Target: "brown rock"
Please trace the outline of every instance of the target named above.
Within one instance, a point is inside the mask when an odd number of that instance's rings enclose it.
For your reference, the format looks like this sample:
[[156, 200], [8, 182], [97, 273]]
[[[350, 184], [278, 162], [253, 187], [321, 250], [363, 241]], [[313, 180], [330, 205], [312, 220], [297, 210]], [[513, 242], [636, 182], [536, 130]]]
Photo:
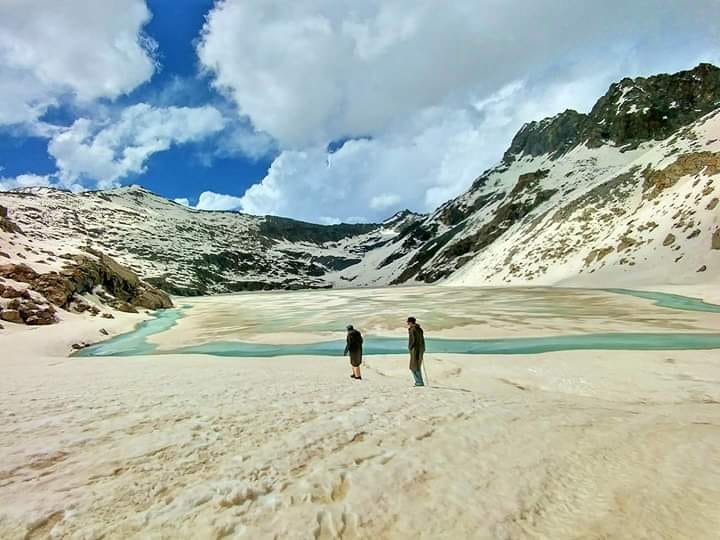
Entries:
[[122, 312], [129, 313], [138, 313], [137, 309], [130, 304], [126, 302], [120, 302], [115, 305], [116, 309]]
[[707, 266], [706, 265], [702, 265], [697, 271], [698, 272], [705, 272], [707, 270]]
[[8, 218], [8, 211], [6, 207], [0, 206], [0, 230], [10, 233], [18, 233], [22, 234], [22, 230]]
[[714, 210], [717, 206], [720, 201], [720, 199], [716, 197], [711, 200], [706, 207], [707, 210]]
[[151, 309], [169, 308], [173, 306], [172, 302], [167, 294], [144, 283], [129, 269], [123, 266], [104, 254], [91, 250], [90, 253], [96, 256], [96, 260], [86, 256], [75, 256], [76, 265], [63, 273], [76, 284], [81, 291], [88, 291], [100, 284], [111, 295], [121, 302], [126, 302], [136, 306]]
[[0, 297], [7, 298], [18, 298], [22, 296], [23, 292], [12, 287], [7, 285], [0, 284]]
[[637, 240], [629, 236], [625, 235], [620, 240], [620, 242], [616, 249], [619, 253], [625, 250], [638, 244]]
[[60, 274], [56, 272], [50, 272], [50, 273], [39, 275], [32, 281], [33, 288], [42, 294], [52, 303], [60, 307], [65, 307], [72, 297], [75, 291], [72, 283], [70, 282]]
[[712, 236], [711, 244], [711, 248], [714, 250], [720, 250], [720, 228], [717, 228], [714, 232]]
[[107, 319], [112, 319], [116, 318], [110, 313], [103, 313], [102, 316], [102, 318]]
[[15, 323], [21, 324], [24, 322], [18, 311], [14, 309], [4, 309], [0, 314], [0, 318], [5, 321]]
[[675, 241], [676, 239], [675, 235], [671, 234], [668, 234], [664, 240], [663, 242], [663, 246], [668, 246], [672, 245]]
[[48, 309], [44, 309], [40, 310], [37, 310], [30, 315], [25, 319], [25, 324], [34, 326], [39, 325], [48, 325], [56, 323], [57, 321], [54, 310]]
[[[101, 253], [93, 252], [94, 258], [83, 255], [68, 256], [72, 263], [60, 273], [54, 272], [39, 274], [26, 264], [16, 264], [12, 263], [0, 265], [0, 276], [27, 284], [54, 305], [64, 308], [69, 308], [71, 303], [77, 299], [76, 295], [93, 291], [98, 285], [113, 296], [105, 299], [108, 303], [115, 302], [129, 305], [125, 309], [129, 312], [136, 312], [133, 306], [155, 309], [172, 307], [172, 302], [167, 294], [144, 283], [131, 271]], [[95, 315], [99, 314], [99, 310], [94, 307], [85, 308], [79, 307], [80, 312], [89, 311]]]
[[661, 192], [675, 185], [678, 180], [684, 176], [695, 175], [703, 171], [708, 176], [712, 176], [720, 173], [720, 153], [705, 151], [681, 155], [671, 164], [664, 169], [660, 170], [654, 170], [649, 166], [642, 172], [644, 197], [646, 199], [653, 199], [658, 196]]
[[31, 284], [38, 276], [37, 272], [27, 265], [23, 263], [17, 264], [11, 263], [9, 264], [0, 265], [0, 276], [20, 282]]
[[87, 303], [83, 303], [73, 302], [70, 307], [70, 310], [76, 313], [83, 313], [87, 311], [90, 307]]

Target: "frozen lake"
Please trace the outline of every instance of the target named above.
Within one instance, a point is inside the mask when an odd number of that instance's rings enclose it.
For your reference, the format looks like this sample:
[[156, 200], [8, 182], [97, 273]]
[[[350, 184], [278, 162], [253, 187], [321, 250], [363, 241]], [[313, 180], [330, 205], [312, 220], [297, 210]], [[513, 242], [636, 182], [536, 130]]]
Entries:
[[510, 288], [502, 289], [433, 287], [413, 288], [254, 293], [185, 299], [179, 308], [162, 312], [133, 331], [80, 351], [80, 356], [127, 356], [143, 354], [206, 354], [222, 356], [259, 357], [290, 355], [340, 356], [344, 349], [344, 326], [351, 323], [365, 334], [364, 354], [403, 354], [406, 350], [404, 320], [409, 315], [416, 316], [426, 331], [429, 353], [488, 354], [528, 354], [569, 350], [684, 350], [720, 348], [720, 307], [677, 295], [639, 291], [537, 288]]

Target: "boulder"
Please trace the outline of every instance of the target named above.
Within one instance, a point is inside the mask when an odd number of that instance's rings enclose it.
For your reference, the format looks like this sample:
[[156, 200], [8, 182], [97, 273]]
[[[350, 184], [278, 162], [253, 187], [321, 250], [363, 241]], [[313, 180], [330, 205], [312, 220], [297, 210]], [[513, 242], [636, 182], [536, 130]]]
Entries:
[[21, 324], [24, 322], [18, 310], [14, 309], [3, 309], [0, 314], [0, 318], [5, 321], [15, 323]]
[[711, 248], [714, 250], [720, 250], [720, 228], [717, 228], [714, 232], [712, 236], [711, 244]]
[[38, 275], [32, 282], [33, 288], [42, 294], [52, 303], [60, 307], [67, 307], [68, 303], [76, 291], [72, 283], [60, 274], [55, 272]]
[[119, 311], [127, 313], [138, 313], [137, 309], [133, 306], [130, 304], [126, 302], [119, 302], [113, 307]]
[[0, 297], [12, 299], [21, 297], [23, 295], [23, 291], [19, 290], [7, 285], [0, 284]]
[[18, 233], [22, 234], [22, 230], [14, 223], [9, 219], [8, 215], [8, 211], [6, 207], [0, 206], [0, 230], [10, 233]]
[[30, 325], [48, 325], [53, 324], [57, 322], [55, 311], [51, 308], [43, 308], [45, 309], [34, 310], [25, 320], [25, 324]]
[[56, 313], [54, 309], [51, 305], [40, 305], [31, 299], [25, 298], [15, 298], [8, 303], [2, 315], [8, 312], [13, 319], [11, 322], [18, 322], [30, 325], [45, 325], [57, 322]]
[[0, 265], [0, 276], [20, 282], [30, 284], [39, 276], [38, 273], [26, 264], [22, 263], [17, 264], [15, 263], [9, 263], [7, 264]]

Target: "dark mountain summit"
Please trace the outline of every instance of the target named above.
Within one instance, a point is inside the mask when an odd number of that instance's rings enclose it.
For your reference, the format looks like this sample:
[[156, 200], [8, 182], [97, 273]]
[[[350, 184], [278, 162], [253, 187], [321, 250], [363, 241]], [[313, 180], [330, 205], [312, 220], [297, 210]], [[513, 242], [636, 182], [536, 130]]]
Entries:
[[689, 124], [720, 107], [720, 69], [710, 64], [701, 64], [695, 68], [670, 75], [662, 74], [646, 78], [626, 79], [611, 85], [607, 93], [597, 101], [589, 114], [568, 110], [554, 117], [528, 123], [516, 135], [503, 159], [504, 163], [510, 163], [520, 155], [538, 156], [548, 154], [558, 157], [583, 143], [592, 148], [608, 144], [633, 148], [645, 141], [665, 139], [680, 128]]

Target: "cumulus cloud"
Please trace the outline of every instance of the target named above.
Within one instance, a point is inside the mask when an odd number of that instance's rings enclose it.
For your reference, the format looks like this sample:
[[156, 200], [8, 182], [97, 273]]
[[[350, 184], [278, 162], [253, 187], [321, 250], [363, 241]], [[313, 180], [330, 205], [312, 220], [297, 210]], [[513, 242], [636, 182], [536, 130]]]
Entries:
[[132, 173], [142, 173], [147, 159], [153, 154], [169, 149], [171, 145], [198, 141], [223, 129], [224, 121], [219, 111], [209, 106], [193, 108], [185, 107], [173, 107], [157, 108], [141, 103], [124, 109], [116, 120], [98, 125], [86, 118], [77, 119], [72, 125], [53, 136], [48, 147], [49, 153], [55, 158], [61, 182], [66, 185], [84, 181], [96, 182], [101, 189], [116, 186], [119, 180]]
[[188, 198], [175, 198], [174, 201], [175, 202], [183, 206], [190, 207], [191, 207], [191, 204]]
[[370, 221], [380, 221], [405, 208], [428, 212], [465, 190], [482, 171], [496, 164], [514, 134], [524, 122], [553, 114], [568, 104], [587, 109], [595, 100], [608, 74], [598, 71], [589, 77], [539, 86], [517, 82], [509, 84], [487, 98], [464, 108], [435, 107], [416, 115], [403, 126], [373, 138], [347, 141], [342, 147], [329, 154], [322, 146], [301, 150], [285, 150], [278, 156], [261, 182], [249, 188], [242, 198], [241, 210], [255, 214], [273, 214], [326, 223], [358, 220], [359, 215]]
[[51, 179], [50, 175], [38, 175], [29, 173], [27, 174], [22, 174], [15, 177], [0, 177], [0, 191], [9, 191], [14, 189], [32, 187], [45, 187], [51, 185]]
[[440, 103], [465, 103], [472, 95], [482, 97], [551, 63], [567, 61], [567, 51], [599, 53], [597, 46], [612, 55], [612, 44], [648, 40], [665, 30], [671, 20], [676, 31], [710, 32], [707, 14], [717, 12], [718, 0], [697, 0], [691, 3], [680, 0], [638, 0], [630, 3], [623, 0], [558, 2], [554, 0], [526, 1], [466, 0], [445, 3], [440, 10], [434, 0], [369, 0], [359, 5], [355, 0], [312, 0], [300, 3], [289, 0], [228, 0], [218, 3], [208, 17], [198, 49], [200, 61], [215, 77], [215, 84], [234, 99], [242, 113], [248, 115], [259, 130], [272, 134], [284, 147], [304, 147], [346, 137], [376, 135], [412, 113]]
[[220, 211], [235, 210], [241, 208], [242, 204], [241, 198], [225, 194], [221, 194], [210, 191], [206, 191], [200, 194], [197, 205], [194, 208], [201, 210], [213, 210]]
[[[614, 79], [683, 69], [717, 52], [717, 20], [706, 15], [718, 12], [719, 0], [700, 0], [690, 3], [679, 0], [598, 1], [454, 1], [439, 7], [432, 0], [370, 0], [360, 3], [349, 0], [227, 0], [217, 3], [208, 16], [197, 49], [200, 62], [213, 78], [213, 84], [235, 102], [239, 115], [249, 118], [255, 128], [275, 138], [281, 151], [262, 182], [250, 188], [242, 198], [242, 209], [259, 214], [270, 213], [317, 221], [337, 220], [359, 215], [378, 220], [399, 209], [429, 210], [465, 189], [474, 178], [499, 158], [521, 124], [571, 107], [586, 111]], [[324, 151], [329, 142], [354, 138], [332, 154]]]
[[0, 124], [32, 122], [59, 99], [68, 96], [86, 101], [102, 97], [114, 98], [130, 91], [151, 77], [156, 68], [153, 54], [156, 44], [142, 34], [142, 28], [150, 20], [151, 15], [143, 0], [104, 0], [100, 2], [89, 2], [82, 0], [67, 0], [60, 2], [49, 2], [42, 0], [4, 0], [0, 5], [0, 110]]
[[277, 151], [276, 141], [266, 133], [255, 130], [245, 119], [235, 122], [228, 126], [227, 130], [219, 140], [214, 154], [220, 157], [235, 157], [248, 158], [252, 160], [257, 160], [270, 155]]

